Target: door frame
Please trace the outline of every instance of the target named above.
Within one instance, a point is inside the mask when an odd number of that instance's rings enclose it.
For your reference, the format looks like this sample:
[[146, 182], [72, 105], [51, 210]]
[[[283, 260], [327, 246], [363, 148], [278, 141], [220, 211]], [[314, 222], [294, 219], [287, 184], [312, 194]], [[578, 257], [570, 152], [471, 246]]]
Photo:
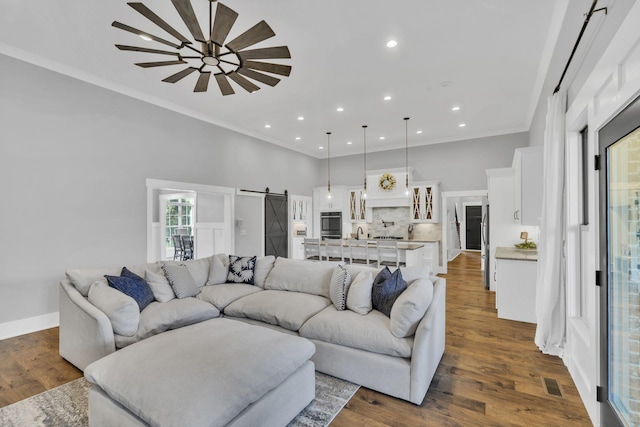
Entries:
[[463, 202], [462, 207], [462, 218], [460, 226], [460, 229], [465, 231], [462, 234], [462, 231], [460, 236], [461, 242], [461, 249], [467, 251], [482, 252], [482, 244], [480, 249], [468, 249], [466, 245], [466, 224], [467, 220], [466, 219], [467, 215], [466, 208], [469, 206], [482, 206], [482, 202], [480, 201], [478, 202]]

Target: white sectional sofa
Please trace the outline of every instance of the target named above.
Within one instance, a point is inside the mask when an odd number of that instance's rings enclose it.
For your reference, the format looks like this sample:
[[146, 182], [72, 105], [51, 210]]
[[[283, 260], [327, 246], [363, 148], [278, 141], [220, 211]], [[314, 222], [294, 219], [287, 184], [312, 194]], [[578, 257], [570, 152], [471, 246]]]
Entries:
[[352, 265], [344, 266], [350, 277], [344, 310], [339, 310], [340, 302], [332, 301], [331, 282], [338, 263], [291, 260], [286, 258], [262, 257], [255, 262], [254, 284], [227, 283], [229, 265], [227, 255], [219, 254], [208, 258], [182, 262], [198, 287], [196, 295], [179, 298], [172, 294], [159, 263], [127, 267], [130, 271], [148, 280], [156, 299], [138, 313], [129, 297], [105, 285], [103, 275], [118, 275], [122, 268], [67, 270], [67, 278], [60, 283], [60, 355], [80, 369], [117, 350], [166, 331], [220, 317], [258, 325], [306, 338], [315, 344], [316, 351], [312, 359], [317, 370], [416, 404], [421, 404], [444, 352], [445, 340], [445, 279], [432, 276], [427, 267], [401, 269], [408, 286], [394, 304], [389, 316], [366, 306], [367, 291], [379, 271], [375, 268]]

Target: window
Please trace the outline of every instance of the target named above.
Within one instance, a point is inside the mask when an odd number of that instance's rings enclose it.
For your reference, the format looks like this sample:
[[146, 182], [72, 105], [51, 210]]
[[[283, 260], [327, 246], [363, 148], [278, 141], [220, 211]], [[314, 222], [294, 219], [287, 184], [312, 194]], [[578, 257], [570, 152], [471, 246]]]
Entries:
[[173, 241], [171, 236], [175, 234], [183, 234], [192, 235], [193, 228], [193, 217], [194, 199], [190, 198], [176, 198], [167, 200], [165, 217], [166, 221], [165, 235], [167, 247], [173, 247]]

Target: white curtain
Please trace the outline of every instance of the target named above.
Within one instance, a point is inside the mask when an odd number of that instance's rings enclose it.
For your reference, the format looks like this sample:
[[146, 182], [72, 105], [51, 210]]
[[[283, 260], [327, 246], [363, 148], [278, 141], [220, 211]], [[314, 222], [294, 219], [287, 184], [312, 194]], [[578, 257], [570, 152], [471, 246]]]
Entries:
[[536, 292], [536, 314], [537, 324], [535, 343], [543, 353], [559, 356], [563, 356], [566, 333], [565, 272], [565, 264], [563, 251], [565, 214], [564, 204], [565, 198], [565, 131], [566, 91], [560, 91], [549, 97], [544, 140], [543, 197], [538, 256]]

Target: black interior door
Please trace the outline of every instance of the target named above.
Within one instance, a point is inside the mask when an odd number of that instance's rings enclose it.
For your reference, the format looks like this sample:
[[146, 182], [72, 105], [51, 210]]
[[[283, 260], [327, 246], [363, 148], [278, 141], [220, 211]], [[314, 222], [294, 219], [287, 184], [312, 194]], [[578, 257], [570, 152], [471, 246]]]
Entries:
[[466, 249], [471, 250], [481, 250], [482, 248], [481, 234], [482, 220], [482, 206], [465, 206], [465, 215], [466, 229], [465, 233], [466, 241]]
[[267, 194], [265, 197], [265, 255], [270, 255], [288, 257], [288, 205], [287, 196], [283, 195], [277, 195]]
[[637, 404], [640, 388], [637, 378], [637, 368], [640, 364], [640, 351], [637, 344], [640, 339], [640, 330], [638, 326], [638, 296], [640, 288], [640, 166], [640, 97], [599, 131], [599, 161], [600, 165], [599, 180], [600, 207], [599, 226], [600, 264], [600, 340], [601, 378], [598, 399], [601, 403], [601, 426], [640, 425], [640, 411]]

